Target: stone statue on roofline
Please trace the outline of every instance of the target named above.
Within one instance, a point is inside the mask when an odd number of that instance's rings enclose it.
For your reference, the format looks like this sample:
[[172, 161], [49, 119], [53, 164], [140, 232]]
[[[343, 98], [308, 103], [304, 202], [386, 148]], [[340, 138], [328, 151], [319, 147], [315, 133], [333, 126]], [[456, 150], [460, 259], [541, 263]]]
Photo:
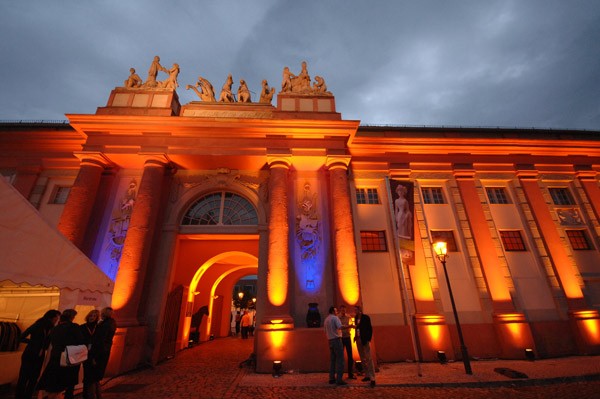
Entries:
[[130, 74], [128, 78], [124, 82], [124, 87], [127, 88], [138, 88], [142, 86], [142, 79], [137, 74], [135, 69], [134, 68], [130, 68]]
[[157, 87], [159, 88], [170, 89], [175, 90], [179, 85], [177, 79], [178, 75], [180, 71], [179, 65], [176, 63], [174, 63], [171, 69], [167, 70], [168, 74], [169, 72], [169, 77], [165, 80], [160, 82], [159, 81]]
[[147, 88], [154, 88], [158, 87], [157, 75], [159, 71], [165, 72], [166, 74], [170, 72], [160, 64], [160, 56], [155, 56], [148, 71], [148, 76], [146, 82], [143, 83], [142, 87]]
[[242, 102], [249, 103], [251, 102], [251, 95], [246, 83], [245, 80], [241, 79], [237, 94], [238, 94], [238, 102]]
[[327, 91], [327, 87], [324, 80], [321, 76], [316, 76], [314, 83], [311, 88], [311, 79], [307, 67], [306, 61], [302, 61], [301, 72], [297, 75], [292, 74], [288, 67], [284, 67], [282, 81], [281, 93], [290, 93], [308, 95], [325, 95], [329, 96], [333, 94]]
[[275, 91], [274, 87], [269, 87], [267, 80], [263, 80], [262, 83], [262, 88], [259, 100], [259, 103], [264, 104], [271, 104], [272, 98], [275, 92]]
[[233, 79], [231, 74], [229, 74], [222, 88], [218, 102], [224, 102], [228, 103], [235, 102], [235, 98], [232, 92]]
[[187, 85], [186, 90], [192, 89], [198, 96], [202, 101], [207, 102], [216, 102], [214, 91], [212, 84], [206, 79], [199, 75], [196, 85]]

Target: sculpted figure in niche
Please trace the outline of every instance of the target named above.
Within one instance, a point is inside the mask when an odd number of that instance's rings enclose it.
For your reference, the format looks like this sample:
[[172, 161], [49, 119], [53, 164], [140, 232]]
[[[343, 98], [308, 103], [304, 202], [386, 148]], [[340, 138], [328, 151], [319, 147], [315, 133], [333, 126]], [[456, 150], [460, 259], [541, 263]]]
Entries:
[[149, 69], [148, 73], [148, 77], [146, 81], [143, 85], [143, 87], [154, 88], [158, 86], [157, 77], [158, 72], [161, 71], [166, 73], [170, 72], [160, 64], [160, 60], [159, 56], [155, 56], [153, 61]]
[[179, 85], [177, 79], [178, 75], [180, 71], [179, 65], [175, 62], [172, 67], [167, 72], [169, 73], [169, 77], [165, 80], [161, 82], [159, 82], [158, 87], [162, 88], [171, 89], [176, 89]]
[[139, 88], [142, 84], [142, 79], [136, 74], [136, 70], [134, 68], [130, 68], [130, 74], [128, 78], [124, 82], [124, 87], [129, 88]]
[[202, 101], [209, 102], [216, 102], [214, 94], [214, 90], [212, 84], [206, 79], [200, 76], [199, 76], [196, 85], [187, 85], [186, 90], [191, 89], [195, 91], [198, 96]]
[[227, 103], [234, 102], [236, 101], [232, 92], [233, 79], [231, 74], [229, 74], [222, 88], [218, 102], [225, 102]]
[[403, 185], [398, 185], [396, 189], [396, 193], [398, 194], [398, 198], [395, 201], [395, 213], [398, 236], [402, 238], [410, 239], [412, 238], [413, 224], [413, 216], [410, 210], [408, 199], [406, 197], [407, 192], [407, 188]]
[[263, 80], [262, 83], [262, 88], [260, 96], [259, 103], [267, 104], [271, 104], [272, 98], [274, 94], [275, 90], [274, 87], [269, 88], [269, 86], [267, 80]]
[[251, 95], [246, 83], [243, 79], [241, 79], [237, 94], [238, 94], [238, 102], [245, 102], [250, 103], [251, 101]]

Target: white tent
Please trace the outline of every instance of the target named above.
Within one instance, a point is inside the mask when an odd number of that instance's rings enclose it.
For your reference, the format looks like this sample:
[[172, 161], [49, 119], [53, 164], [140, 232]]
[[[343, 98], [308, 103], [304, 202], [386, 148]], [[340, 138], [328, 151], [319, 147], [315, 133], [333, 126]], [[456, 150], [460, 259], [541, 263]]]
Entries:
[[114, 284], [93, 262], [53, 227], [43, 219], [35, 208], [8, 183], [0, 178], [0, 254], [0, 281], [9, 280], [15, 283], [27, 283], [31, 285], [41, 285], [47, 287], [58, 287], [67, 298], [61, 300], [61, 305], [68, 306], [79, 304], [92, 304], [93, 298], [84, 298], [83, 293], [100, 298], [99, 294], [108, 296], [99, 302], [98, 306], [109, 304]]
[[[93, 262], [51, 225], [44, 220], [39, 213], [20, 193], [0, 177], [0, 321], [15, 321], [22, 331], [49, 309], [79, 308], [78, 320], [84, 317], [85, 311], [110, 305], [114, 283]], [[8, 379], [0, 384], [13, 380], [14, 368], [9, 372], [0, 368], [1, 380]], [[0, 362], [7, 366], [9, 353], [3, 353]], [[18, 354], [13, 352], [12, 358]]]

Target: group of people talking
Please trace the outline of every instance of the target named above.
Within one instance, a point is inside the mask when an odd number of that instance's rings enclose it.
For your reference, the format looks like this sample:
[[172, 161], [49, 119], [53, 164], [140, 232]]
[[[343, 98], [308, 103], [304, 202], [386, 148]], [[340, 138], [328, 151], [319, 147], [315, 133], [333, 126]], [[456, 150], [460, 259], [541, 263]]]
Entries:
[[348, 379], [356, 379], [353, 372], [353, 363], [351, 333], [351, 329], [355, 330], [354, 338], [361, 361], [365, 371], [365, 376], [361, 381], [369, 383], [371, 387], [375, 387], [375, 382], [374, 365], [371, 354], [371, 343], [373, 332], [370, 317], [362, 313], [360, 306], [355, 306], [355, 316], [352, 317], [346, 314], [346, 307], [343, 305], [338, 308], [334, 306], [330, 306], [328, 314], [324, 322], [324, 328], [328, 341], [330, 353], [329, 384], [348, 385], [343, 379], [344, 367], [344, 350], [346, 351], [348, 370]]
[[74, 387], [79, 383], [80, 366], [61, 366], [60, 362], [61, 354], [68, 345], [88, 345], [88, 358], [83, 364], [83, 387], [82, 398], [87, 399], [101, 399], [100, 382], [104, 376], [108, 362], [113, 340], [116, 330], [116, 323], [113, 317], [113, 308], [106, 307], [101, 310], [92, 310], [87, 314], [84, 324], [78, 325], [73, 321], [78, 312], [73, 309], [67, 309], [61, 312], [57, 310], [49, 310], [39, 319], [21, 334], [21, 342], [28, 343], [21, 357], [21, 365], [15, 399], [32, 399], [35, 390], [45, 391], [44, 398], [56, 398], [64, 391], [64, 399], [74, 399]]

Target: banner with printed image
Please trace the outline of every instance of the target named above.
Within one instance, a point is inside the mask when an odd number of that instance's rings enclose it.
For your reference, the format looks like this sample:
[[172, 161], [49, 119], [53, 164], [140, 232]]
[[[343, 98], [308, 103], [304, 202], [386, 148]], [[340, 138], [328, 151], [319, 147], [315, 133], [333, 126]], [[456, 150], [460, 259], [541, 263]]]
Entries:
[[402, 263], [406, 265], [414, 265], [415, 261], [414, 250], [414, 186], [412, 182], [390, 179], [389, 182], [390, 193], [387, 195], [393, 200], [393, 219], [394, 231], [396, 236], [394, 241], [398, 244], [398, 250]]

